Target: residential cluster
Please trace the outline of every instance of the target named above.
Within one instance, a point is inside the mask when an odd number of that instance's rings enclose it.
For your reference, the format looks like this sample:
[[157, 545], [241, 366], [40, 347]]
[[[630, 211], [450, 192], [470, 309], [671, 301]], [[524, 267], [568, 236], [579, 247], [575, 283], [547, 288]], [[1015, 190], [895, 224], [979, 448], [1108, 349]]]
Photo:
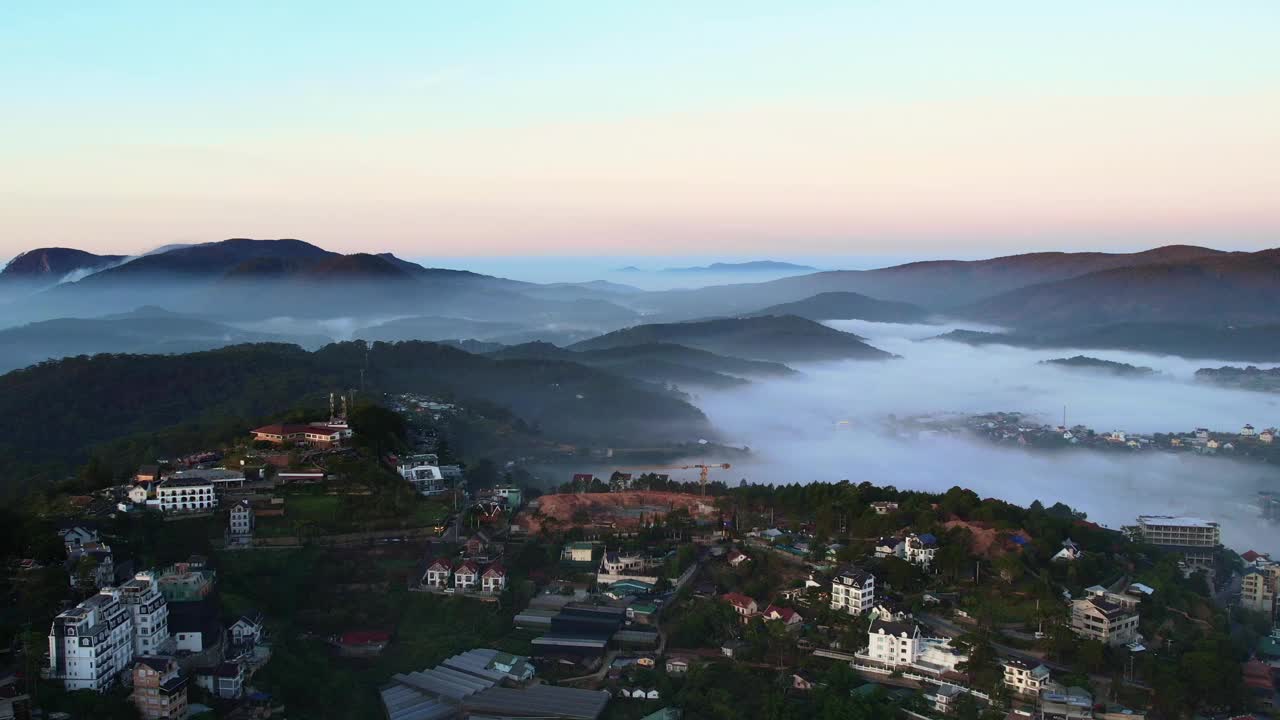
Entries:
[[[254, 612], [223, 623], [214, 592], [216, 573], [201, 556], [158, 570], [141, 571], [119, 584], [105, 585], [77, 605], [56, 615], [48, 633], [48, 660], [43, 675], [70, 690], [108, 691], [122, 683], [132, 688], [131, 697], [143, 717], [149, 720], [185, 718], [189, 709], [187, 689], [192, 682], [217, 698], [231, 701], [243, 699], [248, 678], [270, 658], [262, 617]], [[95, 532], [82, 526], [59, 531], [74, 553], [97, 542]]]

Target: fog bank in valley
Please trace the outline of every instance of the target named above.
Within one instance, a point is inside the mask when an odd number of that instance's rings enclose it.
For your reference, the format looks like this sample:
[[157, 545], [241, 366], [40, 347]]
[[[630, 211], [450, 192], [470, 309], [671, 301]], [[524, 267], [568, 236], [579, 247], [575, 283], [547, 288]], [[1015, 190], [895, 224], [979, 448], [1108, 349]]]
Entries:
[[[1032, 451], [992, 444], [965, 433], [920, 435], [900, 433], [885, 421], [890, 416], [965, 414], [1002, 410], [1028, 413], [1042, 422], [1058, 424], [1065, 403], [1070, 424], [1081, 423], [1101, 432], [1117, 429], [1141, 433], [1187, 431], [1203, 426], [1219, 431], [1236, 431], [1247, 422], [1262, 427], [1280, 424], [1280, 401], [1271, 395], [1218, 388], [1194, 382], [1192, 373], [1207, 362], [1113, 351], [1029, 350], [998, 346], [972, 347], [955, 342], [924, 340], [953, 328], [835, 321], [831, 325], [864, 336], [876, 346], [903, 356], [890, 362], [849, 362], [800, 367], [804, 375], [781, 380], [758, 381], [737, 390], [699, 393], [697, 403], [732, 443], [750, 445], [756, 459], [736, 466], [727, 476], [756, 482], [865, 481], [907, 489], [938, 491], [957, 485], [1023, 505], [1038, 499], [1048, 504], [1061, 501], [1086, 512], [1091, 519], [1111, 527], [1131, 523], [1138, 514], [1192, 514], [1223, 523], [1225, 543], [1241, 552], [1250, 547], [1280, 553], [1280, 529], [1261, 520], [1251, 502], [1259, 489], [1280, 489], [1280, 472], [1273, 467], [1222, 458], [1160, 452]], [[1157, 378], [1137, 379], [1037, 364], [1042, 360], [1080, 354], [1150, 367], [1162, 372]]]

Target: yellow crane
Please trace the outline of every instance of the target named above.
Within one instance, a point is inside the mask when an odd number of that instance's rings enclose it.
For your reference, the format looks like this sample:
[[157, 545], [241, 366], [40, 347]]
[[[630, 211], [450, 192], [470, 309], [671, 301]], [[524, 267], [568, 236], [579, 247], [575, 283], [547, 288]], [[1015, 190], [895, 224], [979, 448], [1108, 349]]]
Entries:
[[661, 465], [619, 468], [619, 471], [630, 472], [643, 472], [657, 470], [681, 470], [696, 469], [700, 470], [699, 481], [702, 494], [705, 496], [706, 486], [708, 482], [710, 469], [720, 469], [727, 470], [731, 468], [730, 463], [721, 463], [718, 464]]

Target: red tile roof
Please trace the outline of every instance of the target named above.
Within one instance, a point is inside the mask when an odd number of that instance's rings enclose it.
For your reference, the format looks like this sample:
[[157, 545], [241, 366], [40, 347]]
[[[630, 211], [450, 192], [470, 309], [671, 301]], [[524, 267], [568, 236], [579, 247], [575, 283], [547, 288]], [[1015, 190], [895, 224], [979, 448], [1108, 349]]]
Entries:
[[390, 639], [390, 634], [383, 631], [350, 631], [340, 635], [340, 643], [343, 645], [369, 645], [387, 643]]
[[1262, 554], [1252, 550], [1250, 550], [1241, 555], [1242, 559], [1248, 562], [1253, 562], [1262, 557]]
[[484, 576], [488, 576], [492, 574], [500, 577], [506, 574], [505, 570], [501, 563], [494, 563], [485, 571]]
[[776, 614], [779, 618], [785, 622], [790, 622], [793, 617], [798, 617], [798, 613], [794, 610], [788, 607], [782, 607], [771, 605], [765, 610], [765, 615], [768, 616]]
[[725, 601], [736, 607], [747, 609], [755, 602], [754, 599], [739, 593], [728, 593], [721, 596]]
[[438, 558], [429, 566], [428, 570], [435, 570], [439, 568], [446, 570], [452, 570], [452, 564], [449, 558]]

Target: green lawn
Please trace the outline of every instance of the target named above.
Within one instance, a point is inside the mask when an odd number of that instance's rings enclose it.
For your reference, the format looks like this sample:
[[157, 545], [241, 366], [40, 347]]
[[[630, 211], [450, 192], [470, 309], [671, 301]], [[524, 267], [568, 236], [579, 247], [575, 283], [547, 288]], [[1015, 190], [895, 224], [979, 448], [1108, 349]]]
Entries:
[[360, 501], [341, 496], [312, 493], [294, 493], [286, 496], [285, 513], [282, 517], [263, 517], [258, 520], [257, 532], [266, 537], [292, 536], [299, 532], [329, 534], [401, 528], [430, 527], [442, 523], [448, 514], [448, 509], [443, 503], [424, 499], [415, 503], [407, 514], [352, 518], [349, 503]]

